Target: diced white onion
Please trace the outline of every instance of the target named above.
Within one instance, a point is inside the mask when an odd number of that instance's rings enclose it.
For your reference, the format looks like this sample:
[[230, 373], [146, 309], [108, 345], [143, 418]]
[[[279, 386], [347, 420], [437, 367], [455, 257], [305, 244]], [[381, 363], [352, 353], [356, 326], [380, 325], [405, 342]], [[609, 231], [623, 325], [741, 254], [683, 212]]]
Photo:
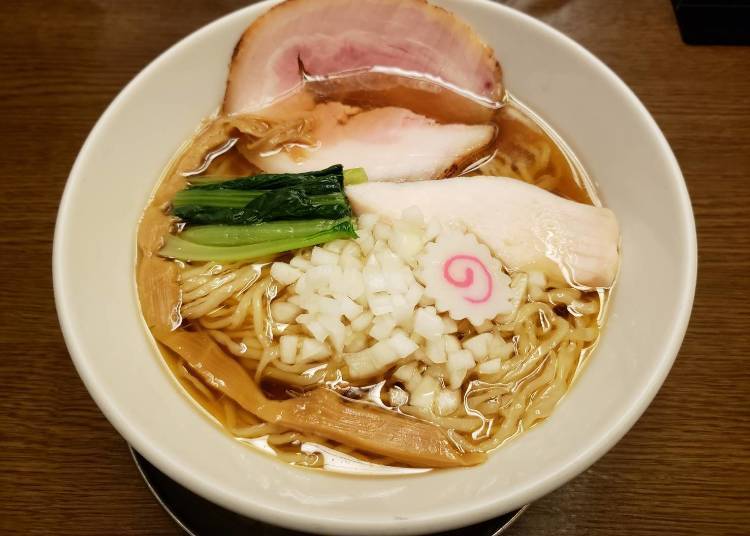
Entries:
[[294, 292], [299, 295], [303, 295], [307, 293], [313, 291], [309, 287], [307, 280], [306, 274], [302, 274], [295, 283], [293, 287]]
[[450, 389], [458, 389], [462, 384], [468, 370], [475, 366], [475, 362], [472, 353], [467, 350], [448, 352], [448, 358], [447, 365], [449, 385]]
[[280, 356], [281, 361], [287, 364], [294, 365], [297, 352], [298, 341], [298, 337], [293, 335], [282, 335], [279, 340]]
[[[445, 312], [437, 313], [434, 297], [426, 296], [420, 258], [426, 243], [434, 240], [444, 231], [436, 220], [427, 223], [417, 207], [405, 210], [401, 219], [391, 222], [380, 220], [374, 215], [363, 215], [358, 218], [358, 238], [354, 240], [338, 240], [302, 250], [288, 262], [276, 262], [271, 265], [271, 276], [279, 285], [288, 287], [278, 301], [272, 301], [270, 310], [273, 321], [290, 324], [296, 321], [310, 336], [282, 334], [278, 340], [278, 354], [282, 362], [289, 365], [326, 360], [335, 354], [344, 358], [351, 379], [374, 378], [402, 360], [409, 361], [395, 370], [392, 377], [402, 384], [390, 387], [388, 392], [392, 405], [409, 404], [434, 411], [439, 416], [452, 415], [461, 405], [461, 387], [469, 374], [489, 375], [502, 371], [502, 362], [514, 354], [514, 346], [494, 332], [495, 322], [484, 320], [476, 327], [478, 334], [462, 341], [457, 337], [459, 324]], [[513, 315], [525, 298], [528, 277], [523, 273], [516, 273], [509, 281], [514, 292]], [[537, 272], [529, 280], [542, 292], [547, 282], [543, 272]]]
[[358, 217], [357, 221], [358, 225], [358, 230], [371, 230], [378, 221], [379, 218], [376, 214], [370, 213], [364, 214]]
[[308, 290], [316, 290], [328, 288], [330, 281], [335, 277], [341, 277], [341, 268], [335, 265], [329, 264], [311, 267], [306, 273], [304, 277], [307, 284]]
[[353, 299], [347, 295], [334, 295], [334, 299], [338, 302], [339, 309], [346, 318], [351, 321], [360, 316], [363, 310], [362, 306], [353, 301]]
[[368, 304], [372, 313], [376, 316], [392, 313], [394, 309], [391, 297], [385, 293], [368, 294]]
[[386, 277], [390, 274], [395, 275], [404, 266], [403, 259], [388, 248], [384, 242], [377, 242], [375, 250], [375, 257], [379, 266]]
[[402, 294], [406, 293], [408, 289], [409, 281], [404, 275], [401, 270], [393, 270], [385, 267], [383, 273], [387, 290], [393, 294]]
[[495, 358], [483, 362], [479, 364], [478, 369], [478, 373], [487, 375], [495, 374], [501, 371], [502, 367], [502, 360], [499, 358]]
[[350, 241], [342, 239], [338, 239], [324, 244], [323, 247], [326, 250], [333, 253], [340, 254], [344, 248]]
[[343, 316], [342, 306], [341, 302], [333, 298], [325, 296], [319, 296], [317, 300], [318, 304], [318, 309], [320, 313], [331, 315], [338, 317]]
[[274, 262], [271, 267], [270, 273], [272, 278], [282, 285], [286, 286], [296, 282], [302, 274], [300, 270], [289, 265], [289, 264], [281, 262]]
[[440, 416], [447, 416], [455, 412], [461, 403], [461, 395], [459, 390], [452, 390], [442, 389], [438, 394], [435, 403], [435, 407], [436, 413]]
[[393, 316], [397, 324], [402, 327], [410, 327], [412, 320], [413, 306], [408, 303], [403, 294], [391, 294], [391, 301], [393, 309]]
[[409, 396], [407, 392], [397, 386], [392, 386], [389, 391], [390, 404], [394, 407], [398, 407], [407, 404], [409, 400]]
[[477, 361], [481, 361], [487, 358], [489, 354], [489, 347], [493, 339], [493, 335], [490, 333], [482, 333], [468, 339], [464, 340], [462, 344], [464, 349], [470, 350]]
[[367, 348], [368, 341], [365, 333], [360, 332], [354, 333], [350, 332], [345, 341], [344, 351], [348, 353], [354, 353], [359, 352]]
[[498, 358], [504, 360], [509, 358], [514, 353], [514, 346], [511, 342], [506, 342], [498, 335], [493, 335], [492, 339], [489, 346], [488, 351], [490, 358]]
[[349, 256], [354, 258], [358, 258], [361, 254], [359, 247], [355, 241], [350, 240], [346, 240], [346, 242], [341, 252], [341, 256]]
[[437, 314], [434, 307], [421, 307], [416, 310], [414, 331], [428, 339], [438, 337], [443, 334], [443, 323], [441, 319]]
[[423, 295], [424, 288], [420, 284], [415, 281], [409, 288], [405, 296], [407, 303], [413, 308], [419, 304], [421, 299]]
[[381, 368], [385, 368], [396, 362], [398, 359], [398, 355], [393, 347], [386, 341], [379, 341], [369, 349], [375, 363]]
[[454, 352], [461, 350], [461, 344], [457, 337], [453, 335], [444, 335], [443, 338], [444, 346], [447, 353]]
[[445, 363], [447, 360], [447, 355], [445, 349], [445, 345], [442, 337], [437, 337], [435, 338], [427, 339], [426, 354], [427, 358], [434, 363]]
[[315, 316], [311, 314], [302, 314], [297, 317], [296, 321], [305, 327], [308, 331], [317, 341], [322, 342], [328, 337], [328, 331], [317, 320]]
[[350, 297], [353, 300], [358, 299], [365, 291], [363, 275], [360, 267], [358, 268], [348, 268], [344, 269], [342, 275], [343, 293]]
[[457, 323], [453, 319], [448, 316], [443, 316], [442, 318], [444, 330], [444, 333], [449, 334], [456, 333], [458, 329]]
[[385, 223], [381, 222], [377, 222], [373, 227], [372, 233], [375, 240], [380, 240], [387, 241], [391, 234], [391, 227]]
[[418, 407], [428, 409], [432, 408], [435, 398], [440, 389], [438, 380], [430, 376], [424, 376], [414, 389], [410, 394], [410, 405]]
[[420, 376], [416, 363], [411, 362], [397, 368], [394, 372], [393, 375], [394, 378], [402, 382], [409, 388], [409, 384], [414, 382], [414, 380], [418, 380]]
[[357, 242], [362, 251], [363, 254], [368, 255], [371, 251], [374, 245], [374, 239], [372, 235], [368, 233], [361, 233], [359, 237], [357, 238]]
[[293, 303], [286, 301], [274, 301], [271, 305], [271, 315], [274, 321], [284, 323], [292, 323], [302, 311], [302, 309]]
[[289, 264], [293, 267], [300, 270], [305, 271], [311, 267], [311, 262], [300, 255], [296, 255], [291, 259]]
[[341, 352], [343, 350], [346, 333], [346, 328], [337, 316], [323, 314], [319, 316], [319, 323], [328, 331], [330, 340], [337, 352]]
[[[303, 309], [309, 312], [318, 312], [318, 300], [317, 302], [318, 295], [311, 292], [307, 293], [295, 294], [288, 297], [287, 301], [301, 309]], [[272, 305], [272, 311], [273, 309], [273, 303]]]
[[379, 268], [371, 266], [365, 266], [363, 272], [364, 286], [367, 292], [370, 293], [384, 292], [388, 289], [385, 277]]
[[423, 248], [424, 242], [421, 234], [413, 232], [399, 232], [391, 234], [388, 243], [395, 253], [396, 253], [402, 258], [408, 261], [412, 260]]
[[467, 369], [472, 369], [475, 365], [475, 361], [471, 352], [467, 350], [461, 350], [448, 353], [448, 370]]
[[338, 254], [327, 250], [319, 246], [315, 246], [312, 251], [311, 258], [311, 263], [316, 266], [327, 265], [336, 265], [338, 262]]
[[344, 359], [348, 368], [350, 376], [355, 379], [358, 379], [370, 377], [380, 372], [380, 368], [375, 362], [369, 349], [364, 350], [356, 353], [344, 355]]
[[378, 316], [373, 322], [372, 327], [369, 332], [370, 336], [379, 341], [388, 338], [397, 324], [391, 315], [387, 314], [386, 315]]
[[320, 360], [330, 356], [331, 354], [330, 350], [327, 345], [317, 340], [308, 338], [303, 338], [301, 346], [297, 360], [300, 362], [307, 362]]
[[351, 322], [351, 327], [353, 331], [358, 332], [365, 332], [371, 323], [373, 319], [373, 314], [368, 311], [364, 311]]
[[[363, 267], [363, 263], [361, 259], [355, 256], [346, 253], [346, 249], [340, 257], [339, 262], [340, 266], [345, 270], [352, 270], [361, 271]], [[359, 251], [359, 248], [355, 243], [355, 245]]]
[[418, 349], [418, 345], [411, 340], [402, 330], [395, 330], [388, 341], [391, 346], [396, 352], [399, 359], [407, 357], [413, 353]]
[[449, 371], [447, 378], [448, 382], [448, 387], [451, 389], [459, 389], [463, 383], [467, 373], [467, 369], [462, 368]]

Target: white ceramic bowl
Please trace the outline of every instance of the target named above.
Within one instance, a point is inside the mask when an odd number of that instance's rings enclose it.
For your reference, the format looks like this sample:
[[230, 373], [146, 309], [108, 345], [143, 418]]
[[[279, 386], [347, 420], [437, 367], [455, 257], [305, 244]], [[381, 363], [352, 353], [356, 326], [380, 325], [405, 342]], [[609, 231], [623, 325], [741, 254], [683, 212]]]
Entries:
[[622, 227], [622, 268], [608, 323], [599, 348], [577, 382], [549, 420], [491, 455], [487, 464], [473, 468], [437, 471], [417, 476], [358, 478], [295, 468], [272, 460], [234, 441], [203, 416], [175, 387], [152, 344], [139, 315], [134, 281], [135, 226], [162, 169], [203, 118], [216, 110], [223, 93], [228, 60], [237, 39], [248, 23], [272, 5], [264, 2], [230, 14], [187, 37], [151, 63], [117, 97], [93, 129], [72, 169], [60, 208], [54, 246], [54, 282], [59, 318], [71, 356], [92, 397], [123, 437], [167, 475], [206, 498], [241, 514], [287, 527], [333, 534], [417, 534], [453, 528], [497, 516], [543, 496], [586, 469], [627, 432], [657, 393], [678, 352], [690, 314], [696, 277], [696, 236], [689, 197], [676, 160], [654, 120], [625, 84], [594, 56], [557, 31], [512, 9], [485, 1], [442, 0], [437, 2], [468, 20], [498, 54], [510, 90], [544, 118], [570, 143], [600, 187], [606, 204], [616, 212]]

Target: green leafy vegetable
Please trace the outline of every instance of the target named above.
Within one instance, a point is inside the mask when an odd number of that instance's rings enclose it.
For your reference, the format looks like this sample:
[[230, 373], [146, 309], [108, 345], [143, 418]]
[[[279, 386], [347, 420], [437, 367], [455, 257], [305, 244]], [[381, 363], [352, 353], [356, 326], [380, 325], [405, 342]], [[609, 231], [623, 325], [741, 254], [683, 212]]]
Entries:
[[190, 214], [191, 210], [180, 214], [180, 209], [197, 206], [206, 207], [245, 208], [249, 203], [263, 196], [276, 192], [284, 191], [289, 192], [293, 195], [316, 196], [339, 193], [343, 193], [342, 177], [338, 176], [326, 175], [313, 180], [305, 181], [272, 190], [261, 190], [202, 188], [189, 188], [176, 193], [172, 203], [175, 215], [189, 221], [185, 214]]
[[297, 185], [305, 183], [317, 183], [322, 180], [333, 179], [338, 182], [340, 191], [344, 181], [343, 165], [338, 164], [322, 170], [303, 173], [271, 174], [265, 174], [200, 184], [191, 184], [187, 190], [201, 190], [205, 191], [218, 190], [273, 190], [278, 188]]
[[359, 168], [344, 171], [340, 164], [318, 171], [293, 174], [264, 174], [233, 179], [198, 178], [192, 180], [189, 186], [176, 194], [172, 201], [172, 213], [183, 221], [184, 228], [180, 234], [165, 236], [165, 245], [160, 252], [162, 256], [191, 261], [213, 260], [222, 262], [255, 259], [295, 249], [319, 244], [340, 238], [357, 238], [351, 215], [351, 208], [344, 193], [344, 185], [365, 182], [367, 177], [363, 169]]
[[278, 220], [335, 219], [350, 216], [351, 210], [344, 193], [339, 193], [311, 196], [306, 195], [303, 186], [294, 186], [266, 192], [250, 201], [243, 207], [225, 207], [202, 204], [174, 207], [173, 213], [187, 223], [199, 225], [216, 224], [227, 224], [231, 225], [254, 224]]
[[[207, 176], [191, 177], [189, 181], [189, 189], [253, 189], [257, 190], [264, 189], [272, 189], [279, 186], [288, 185], [301, 181], [298, 177], [302, 175], [316, 177], [337, 174], [339, 166], [332, 166], [324, 170], [300, 174], [267, 174], [229, 179], [222, 177]], [[343, 170], [343, 185], [352, 185], [367, 182], [368, 178], [363, 167]]]
[[235, 246], [309, 236], [334, 229], [342, 230], [347, 229], [352, 225], [349, 217], [337, 220], [327, 220], [323, 219], [292, 221], [278, 221], [249, 225], [210, 225], [189, 227], [179, 235], [182, 239], [199, 244], [214, 246]]
[[353, 238], [357, 237], [352, 221], [348, 219], [328, 230], [310, 235], [236, 246], [214, 246], [194, 243], [174, 235], [168, 235], [165, 240], [165, 245], [159, 253], [163, 256], [188, 261], [205, 261], [230, 262], [242, 260], [252, 260], [291, 250], [320, 244], [337, 239], [348, 238]]
[[364, 169], [360, 167], [358, 168], [354, 168], [343, 171], [344, 181], [344, 185], [353, 185], [368, 182], [368, 177]]
[[[217, 190], [210, 191], [186, 189], [181, 191], [176, 194], [172, 201], [173, 209], [195, 206], [232, 208], [242, 208], [249, 202], [265, 193], [264, 191]], [[175, 214], [179, 216], [181, 215], [175, 210]]]

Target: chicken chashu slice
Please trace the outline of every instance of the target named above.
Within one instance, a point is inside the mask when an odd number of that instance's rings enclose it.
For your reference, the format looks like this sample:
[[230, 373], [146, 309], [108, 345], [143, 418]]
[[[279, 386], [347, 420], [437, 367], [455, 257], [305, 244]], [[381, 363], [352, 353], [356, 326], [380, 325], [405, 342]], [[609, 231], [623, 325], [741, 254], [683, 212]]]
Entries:
[[501, 177], [479, 176], [407, 183], [367, 183], [346, 187], [346, 194], [356, 214], [374, 213], [390, 219], [400, 218], [404, 210], [413, 206], [418, 207], [427, 219], [436, 219], [444, 224], [465, 226], [490, 248], [506, 267], [512, 270], [523, 269], [533, 265], [555, 269], [570, 282], [581, 287], [610, 287], [613, 283], [619, 266], [619, 225], [612, 210], [571, 201], [534, 186], [515, 179]]
[[309, 149], [297, 148], [294, 153], [283, 150], [267, 155], [256, 155], [252, 162], [268, 173], [294, 173], [318, 170], [340, 163], [346, 168], [364, 167], [370, 181], [409, 181], [433, 179], [452, 175], [476, 159], [482, 150], [493, 140], [495, 127], [484, 125], [441, 124], [403, 108], [387, 107], [364, 111], [337, 103], [318, 104], [308, 115], [313, 123], [312, 137], [318, 142], [317, 146]]
[[266, 421], [335, 441], [360, 450], [389, 457], [399, 462], [418, 467], [449, 467], [475, 465], [485, 460], [484, 453], [472, 453], [459, 450], [442, 429], [430, 423], [375, 407], [366, 403], [346, 400], [327, 388], [319, 387], [299, 397], [281, 401], [269, 400], [241, 365], [228, 355], [204, 332], [170, 331], [155, 331], [156, 339], [179, 355], [209, 386], [220, 391], [251, 413]]
[[237, 43], [231, 62], [223, 108], [225, 114], [258, 112], [301, 89], [303, 81], [302, 68], [311, 77], [325, 77], [345, 73], [370, 72], [374, 70], [399, 72], [404, 83], [411, 81], [448, 87], [477, 99], [493, 103], [500, 101], [503, 95], [502, 72], [492, 51], [467, 24], [444, 9], [431, 5], [424, 0], [288, 0], [270, 9], [252, 23]]

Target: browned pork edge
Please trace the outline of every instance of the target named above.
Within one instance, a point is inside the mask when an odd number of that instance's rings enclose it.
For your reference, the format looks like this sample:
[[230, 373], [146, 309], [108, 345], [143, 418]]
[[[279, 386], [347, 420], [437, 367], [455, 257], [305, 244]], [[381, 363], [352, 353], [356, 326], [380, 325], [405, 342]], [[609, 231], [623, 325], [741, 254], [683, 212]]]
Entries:
[[[504, 92], [502, 80], [502, 69], [499, 62], [494, 56], [494, 52], [475, 32], [469, 25], [444, 8], [430, 4], [427, 0], [382, 0], [387, 2], [403, 4], [409, 2], [431, 11], [431, 15], [441, 20], [446, 24], [456, 24], [463, 32], [469, 47], [481, 47], [483, 55], [492, 72], [496, 87], [489, 93], [491, 98], [498, 101], [502, 99]], [[273, 7], [252, 22], [248, 27], [235, 45], [229, 64], [229, 71], [224, 98], [222, 104], [222, 113], [226, 113], [226, 104], [231, 91], [236, 84], [243, 82], [235, 79], [234, 67], [242, 61], [243, 53], [255, 37], [255, 33], [265, 25], [273, 24], [275, 16], [283, 17], [286, 11], [297, 9], [301, 3], [313, 1], [325, 2], [329, 0], [288, 0]], [[249, 80], [245, 83], [254, 83]]]

